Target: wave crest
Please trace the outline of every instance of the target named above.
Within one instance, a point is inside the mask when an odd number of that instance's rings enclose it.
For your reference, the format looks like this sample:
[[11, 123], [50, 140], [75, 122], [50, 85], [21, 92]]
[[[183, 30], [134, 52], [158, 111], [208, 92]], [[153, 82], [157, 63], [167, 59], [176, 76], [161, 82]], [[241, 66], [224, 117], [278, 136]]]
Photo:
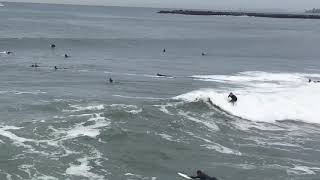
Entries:
[[[173, 98], [191, 102], [201, 100], [206, 101], [209, 97], [214, 105], [235, 116], [254, 121], [258, 121], [273, 122], [277, 120], [296, 120], [314, 123], [320, 123], [318, 116], [315, 112], [317, 112], [318, 102], [320, 102], [320, 84], [316, 83], [307, 83], [307, 77], [320, 77], [318, 74], [300, 74], [296, 73], [292, 74], [286, 73], [247, 72], [231, 76], [223, 76], [213, 75], [205, 76], [197, 77], [198, 80], [209, 81], [213, 81], [225, 83], [225, 86], [220, 86], [220, 88], [211, 89], [209, 88], [196, 90]], [[231, 91], [238, 96], [238, 102], [234, 105], [228, 102], [227, 96]]]

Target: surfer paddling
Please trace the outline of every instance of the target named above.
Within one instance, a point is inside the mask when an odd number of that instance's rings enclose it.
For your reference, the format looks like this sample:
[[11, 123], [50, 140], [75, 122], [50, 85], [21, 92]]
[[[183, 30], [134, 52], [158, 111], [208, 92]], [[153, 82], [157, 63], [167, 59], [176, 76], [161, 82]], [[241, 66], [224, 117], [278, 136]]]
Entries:
[[217, 180], [217, 178], [213, 177], [211, 177], [207, 175], [200, 170], [197, 171], [197, 176], [191, 176], [189, 177], [193, 179], [208, 180]]
[[166, 77], [168, 76], [163, 74], [157, 73], [156, 75], [160, 77]]
[[310, 84], [311, 82], [318, 83], [320, 82], [319, 80], [315, 81], [312, 81], [310, 78], [308, 81]]
[[29, 67], [35, 67], [33, 68], [41, 67], [36, 63], [33, 64]]

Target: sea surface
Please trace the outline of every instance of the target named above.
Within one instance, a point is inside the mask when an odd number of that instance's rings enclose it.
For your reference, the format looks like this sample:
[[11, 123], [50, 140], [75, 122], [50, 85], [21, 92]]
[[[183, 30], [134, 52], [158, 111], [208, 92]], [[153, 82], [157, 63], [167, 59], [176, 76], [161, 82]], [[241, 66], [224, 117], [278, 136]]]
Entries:
[[[21, 180], [183, 180], [176, 172], [194, 175], [198, 169], [221, 180], [320, 180], [320, 83], [308, 82], [309, 77], [313, 81], [320, 81], [320, 20], [254, 18], [220, 16], [193, 16], [156, 14], [159, 9], [15, 3], [2, 3], [0, 10], [0, 179]], [[229, 104], [227, 96], [231, 91], [239, 98], [235, 105]], [[55, 44], [57, 48], [50, 48], [51, 44]], [[114, 79], [113, 83], [109, 83], [109, 78]], [[35, 62], [39, 67], [31, 67]], [[6, 55], [7, 50], [14, 53]], [[157, 73], [165, 75], [160, 77]]]

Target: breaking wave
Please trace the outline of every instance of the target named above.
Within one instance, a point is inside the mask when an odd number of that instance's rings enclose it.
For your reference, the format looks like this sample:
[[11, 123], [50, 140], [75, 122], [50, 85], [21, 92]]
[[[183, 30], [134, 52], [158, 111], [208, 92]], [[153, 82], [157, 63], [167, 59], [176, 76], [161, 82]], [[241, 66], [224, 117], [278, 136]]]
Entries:
[[[277, 120], [294, 120], [312, 123], [320, 123], [319, 119], [316, 113], [318, 108], [317, 107], [320, 100], [320, 84], [312, 82], [308, 84], [308, 78], [316, 79], [320, 77], [320, 74], [280, 73], [256, 72], [244, 72], [229, 76], [223, 75], [191, 76], [196, 80], [223, 83], [224, 85], [219, 88], [206, 88], [192, 91], [173, 98], [191, 102], [200, 100], [207, 101], [209, 97], [213, 104], [213, 105], [235, 116], [254, 121], [258, 121], [273, 122]], [[238, 102], [234, 105], [228, 102], [227, 96], [231, 91], [238, 96]]]

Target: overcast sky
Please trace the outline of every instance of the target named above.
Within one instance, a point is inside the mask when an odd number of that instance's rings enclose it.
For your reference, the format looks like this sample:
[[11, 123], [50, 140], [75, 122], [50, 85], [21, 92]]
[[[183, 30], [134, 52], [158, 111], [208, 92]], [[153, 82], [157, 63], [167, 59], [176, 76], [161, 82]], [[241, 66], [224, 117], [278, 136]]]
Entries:
[[45, 2], [49, 3], [70, 4], [84, 4], [89, 5], [124, 6], [128, 6], [151, 7], [157, 7], [180, 8], [206, 9], [236, 9], [234, 10], [243, 9], [272, 9], [295, 10], [299, 10], [299, 11], [312, 8], [320, 8], [320, 0], [5, 0], [3, 1], [14, 2], [18, 1], [27, 2]]

